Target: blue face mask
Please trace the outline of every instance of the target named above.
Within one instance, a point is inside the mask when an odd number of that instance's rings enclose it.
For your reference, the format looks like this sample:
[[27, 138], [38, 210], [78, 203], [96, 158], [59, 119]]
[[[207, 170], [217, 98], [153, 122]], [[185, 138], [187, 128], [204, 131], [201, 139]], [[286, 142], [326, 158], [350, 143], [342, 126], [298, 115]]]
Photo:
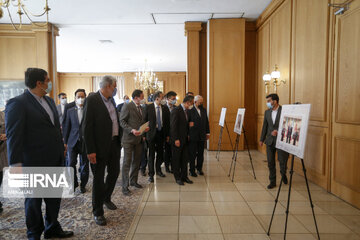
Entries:
[[270, 109], [274, 108], [273, 107], [270, 102], [268, 102], [266, 103], [268, 108]]
[[112, 97], [116, 96], [117, 92], [117, 88], [115, 87], [112, 94]]
[[125, 103], [129, 103], [130, 101], [131, 100], [127, 99], [126, 98]]
[[49, 82], [48, 85], [47, 89], [44, 90], [47, 94], [51, 92], [52, 88], [52, 82]]

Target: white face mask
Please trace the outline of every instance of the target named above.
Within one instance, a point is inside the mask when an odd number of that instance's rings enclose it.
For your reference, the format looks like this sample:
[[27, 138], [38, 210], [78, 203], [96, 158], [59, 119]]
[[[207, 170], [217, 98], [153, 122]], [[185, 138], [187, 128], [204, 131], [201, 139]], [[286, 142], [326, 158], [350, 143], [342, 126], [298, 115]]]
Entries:
[[190, 111], [193, 107], [193, 106], [192, 104], [189, 108]]
[[166, 100], [164, 99], [162, 99], [160, 103], [161, 105], [165, 105], [166, 104]]
[[76, 100], [76, 104], [81, 105], [83, 105], [85, 100], [85, 98], [77, 98]]
[[67, 98], [62, 98], [64, 99], [60, 99], [60, 103], [63, 105], [67, 104]]
[[146, 104], [146, 100], [145, 99], [141, 99], [143, 100], [140, 100], [140, 104]]

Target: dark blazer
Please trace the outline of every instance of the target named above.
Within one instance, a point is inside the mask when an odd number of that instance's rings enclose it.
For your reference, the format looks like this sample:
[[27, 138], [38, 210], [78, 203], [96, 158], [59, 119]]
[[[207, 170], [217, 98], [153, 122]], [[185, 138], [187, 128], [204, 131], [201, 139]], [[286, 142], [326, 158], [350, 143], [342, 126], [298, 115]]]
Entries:
[[[84, 110], [83, 114], [82, 127], [83, 138], [85, 142], [86, 151], [88, 154], [92, 153], [96, 153], [98, 157], [104, 158], [108, 156], [110, 150], [112, 138], [112, 121], [109, 114], [108, 110], [103, 101], [99, 91], [86, 98], [84, 105]], [[119, 146], [120, 148], [122, 131], [119, 124]], [[114, 100], [112, 100], [114, 107], [116, 106]], [[116, 114], [118, 121], [119, 122], [118, 114]]]
[[[156, 125], [157, 121], [156, 114], [157, 109], [155, 109], [155, 107], [154, 103], [152, 103], [147, 105], [146, 110], [145, 118], [145, 122], [149, 121], [149, 125], [150, 129], [148, 133], [147, 131], [146, 138], [148, 141], [152, 141], [155, 137], [156, 133]], [[162, 128], [163, 136], [164, 138], [169, 136], [170, 124], [170, 115], [169, 108], [160, 104], [160, 106], [162, 110], [162, 124], [163, 124]]]
[[182, 105], [180, 105], [177, 107], [171, 112], [170, 117], [170, 136], [173, 143], [177, 140], [180, 140], [181, 146], [182, 146], [188, 142], [188, 140], [189, 124], [184, 111], [182, 107]]
[[131, 130], [134, 129], [138, 130], [141, 126], [141, 125], [145, 123], [144, 118], [145, 120], [145, 111], [143, 107], [141, 107], [141, 109], [142, 113], [140, 114], [134, 102], [130, 102], [130, 103], [124, 105], [122, 108], [120, 116], [120, 122], [121, 126], [123, 129], [123, 134], [122, 141], [123, 143], [138, 144], [140, 143], [143, 136], [136, 136], [131, 133]]
[[189, 128], [189, 135], [190, 141], [205, 141], [206, 139], [206, 135], [210, 133], [208, 117], [207, 118], [207, 113], [205, 108], [200, 108], [201, 117], [195, 107], [195, 106], [190, 110], [188, 112], [188, 121], [190, 122], [194, 122], [194, 126]]
[[68, 109], [72, 108], [76, 106], [75, 101], [71, 102], [65, 105], [63, 118], [62, 122], [60, 121], [61, 126], [66, 120], [67, 114]]
[[79, 122], [78, 114], [77, 111], [78, 111], [76, 107], [75, 107], [68, 109], [67, 113], [66, 120], [63, 125], [63, 133], [64, 143], [68, 145], [69, 148], [73, 148], [76, 144], [78, 141], [82, 139], [81, 128], [81, 126], [82, 122]]
[[266, 145], [275, 147], [276, 141], [277, 136], [272, 136], [271, 134], [273, 130], [278, 130], [282, 107], [280, 106], [279, 106], [276, 117], [275, 124], [273, 124], [272, 117], [272, 109], [270, 109], [266, 110], [264, 114], [264, 118], [262, 130], [261, 134], [260, 141], [264, 142]]
[[52, 123], [50, 118], [46, 111], [28, 90], [25, 90], [25, 92], [17, 97], [10, 99], [7, 104], [5, 112], [6, 116], [6, 130], [9, 165], [20, 163], [24, 166], [65, 166], [64, 153], [64, 146], [60, 126], [59, 118], [55, 103], [50, 97], [44, 96], [44, 100], [48, 103], [54, 115], [54, 124]]
[[122, 104], [118, 104], [116, 108], [118, 112], [121, 112], [122, 108], [125, 103], [120, 103]]

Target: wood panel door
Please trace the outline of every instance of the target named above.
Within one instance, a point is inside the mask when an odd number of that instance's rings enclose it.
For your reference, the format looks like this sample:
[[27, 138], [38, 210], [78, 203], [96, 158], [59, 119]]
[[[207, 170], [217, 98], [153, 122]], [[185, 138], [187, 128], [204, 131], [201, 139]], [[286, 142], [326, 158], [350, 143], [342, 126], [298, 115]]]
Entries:
[[349, 9], [342, 15], [336, 16], [335, 32], [334, 89], [332, 124], [332, 160], [331, 183], [331, 190], [334, 194], [360, 208], [360, 110], [359, 104], [360, 100], [360, 79], [359, 81], [360, 70], [360, 1], [351, 1]]

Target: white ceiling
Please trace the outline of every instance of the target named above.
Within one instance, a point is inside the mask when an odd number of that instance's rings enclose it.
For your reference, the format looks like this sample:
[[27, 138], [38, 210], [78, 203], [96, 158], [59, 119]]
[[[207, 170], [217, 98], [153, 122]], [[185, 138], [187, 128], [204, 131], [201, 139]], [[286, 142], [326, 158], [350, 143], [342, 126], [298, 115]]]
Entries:
[[[50, 11], [48, 20], [60, 28], [60, 35], [57, 39], [57, 63], [59, 72], [111, 72], [134, 71], [144, 66], [144, 59], [148, 59], [149, 65], [155, 71], [186, 71], [186, 38], [184, 34], [184, 21], [206, 21], [210, 18], [235, 18], [242, 17], [255, 20], [272, 0], [106, 0], [102, 1], [88, 0], [49, 0]], [[45, 1], [35, 0], [26, 0], [25, 2], [31, 12], [39, 12], [43, 7]], [[8, 13], [4, 10], [4, 17], [0, 19], [0, 23], [9, 23]], [[111, 40], [113, 43], [100, 43], [100, 40]], [[14, 19], [19, 19], [15, 14], [17, 10], [13, 10]]]

